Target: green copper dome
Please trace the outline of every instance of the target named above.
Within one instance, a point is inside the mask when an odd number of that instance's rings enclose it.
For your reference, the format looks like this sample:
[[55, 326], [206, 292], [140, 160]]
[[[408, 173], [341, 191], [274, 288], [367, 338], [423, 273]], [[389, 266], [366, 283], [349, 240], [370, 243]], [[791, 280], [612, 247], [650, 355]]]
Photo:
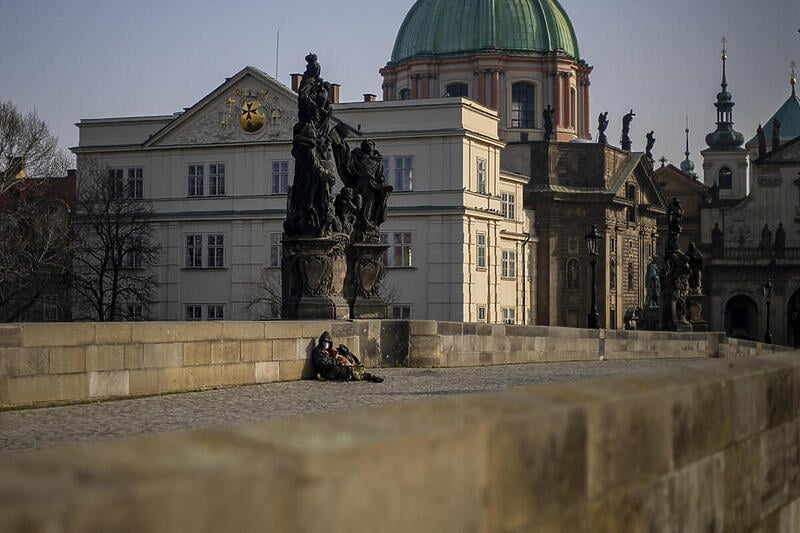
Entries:
[[402, 24], [396, 39], [390, 64], [397, 64], [416, 57], [456, 57], [482, 52], [500, 52], [523, 55], [542, 55], [560, 52], [579, 60], [578, 42], [570, 20], [557, 0], [418, 0], [412, 7]]

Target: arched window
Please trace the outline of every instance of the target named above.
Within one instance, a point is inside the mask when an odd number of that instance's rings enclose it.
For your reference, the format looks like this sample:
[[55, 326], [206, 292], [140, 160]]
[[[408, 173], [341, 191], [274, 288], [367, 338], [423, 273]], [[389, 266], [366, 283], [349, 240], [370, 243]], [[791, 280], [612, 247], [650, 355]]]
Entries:
[[574, 290], [579, 289], [579, 275], [580, 269], [578, 261], [575, 259], [570, 259], [567, 263], [566, 274], [567, 272], [567, 289]]
[[461, 97], [468, 98], [468, 84], [459, 82], [449, 84], [446, 88], [446, 96], [453, 97]]
[[410, 94], [410, 89], [406, 88], [400, 90], [399, 94], [400, 100], [409, 100], [410, 98], [411, 92]]
[[511, 127], [531, 129], [536, 127], [535, 122], [535, 112], [536, 106], [535, 87], [533, 84], [525, 82], [520, 82], [512, 84]]
[[733, 174], [730, 168], [726, 167], [722, 167], [719, 171], [718, 176], [718, 185], [720, 189], [732, 189], [732, 176]]

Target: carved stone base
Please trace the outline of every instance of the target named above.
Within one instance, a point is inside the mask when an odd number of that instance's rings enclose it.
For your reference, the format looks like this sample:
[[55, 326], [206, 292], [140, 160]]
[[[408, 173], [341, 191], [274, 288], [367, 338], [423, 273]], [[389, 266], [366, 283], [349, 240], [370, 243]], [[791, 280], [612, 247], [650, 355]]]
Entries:
[[702, 314], [702, 306], [705, 296], [701, 294], [696, 294], [687, 296], [688, 318], [692, 325], [693, 331], [709, 331], [709, 327], [708, 322], [703, 319]]
[[658, 306], [654, 306], [650, 307], [642, 308], [641, 317], [637, 324], [637, 329], [648, 331], [659, 331], [663, 330], [661, 316], [662, 318], [661, 308]]
[[345, 280], [345, 296], [351, 308], [351, 319], [384, 319], [388, 317], [388, 309], [380, 294], [381, 283], [384, 276], [384, 269], [382, 257], [389, 246], [385, 244], [357, 243], [347, 248], [347, 276]]
[[329, 238], [308, 239], [304, 238], [289, 239], [284, 234], [283, 245], [282, 274], [282, 302], [283, 318], [290, 320], [313, 319], [350, 319], [349, 307], [343, 296], [344, 281], [347, 267], [344, 249], [347, 243], [347, 237], [342, 235]]

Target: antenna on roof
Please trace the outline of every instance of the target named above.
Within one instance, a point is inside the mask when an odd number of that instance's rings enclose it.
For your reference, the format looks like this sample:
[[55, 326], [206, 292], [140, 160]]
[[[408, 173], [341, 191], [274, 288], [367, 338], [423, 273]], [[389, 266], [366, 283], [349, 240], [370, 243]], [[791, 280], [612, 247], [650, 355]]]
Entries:
[[278, 77], [279, 58], [280, 36], [280, 32], [278, 28], [277, 33], [276, 53], [275, 70], [275, 78], [277, 81]]

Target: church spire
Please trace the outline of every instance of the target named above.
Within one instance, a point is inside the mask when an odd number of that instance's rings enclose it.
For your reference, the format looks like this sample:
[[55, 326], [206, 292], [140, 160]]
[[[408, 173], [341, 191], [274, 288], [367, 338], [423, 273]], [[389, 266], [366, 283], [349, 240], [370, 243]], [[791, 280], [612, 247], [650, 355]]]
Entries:
[[690, 154], [689, 147], [689, 135], [688, 118], [688, 114], [686, 117], [686, 124], [685, 133], [686, 139], [685, 156], [685, 160], [681, 162], [680, 167], [682, 171], [686, 173], [695, 176], [694, 171], [695, 165], [693, 161], [689, 158]]
[[790, 82], [792, 89], [792, 96], [796, 96], [797, 74], [797, 63], [793, 60], [790, 65], [791, 67], [791, 73]]
[[732, 96], [728, 89], [726, 66], [728, 57], [727, 50], [727, 40], [723, 38], [722, 43], [723, 45], [721, 57], [722, 63], [722, 72], [721, 91], [717, 95], [717, 102], [714, 104], [717, 110], [717, 129], [706, 136], [706, 142], [712, 150], [738, 150], [740, 146], [744, 143], [744, 136], [733, 129], [733, 124], [732, 111], [735, 104], [732, 99]]

